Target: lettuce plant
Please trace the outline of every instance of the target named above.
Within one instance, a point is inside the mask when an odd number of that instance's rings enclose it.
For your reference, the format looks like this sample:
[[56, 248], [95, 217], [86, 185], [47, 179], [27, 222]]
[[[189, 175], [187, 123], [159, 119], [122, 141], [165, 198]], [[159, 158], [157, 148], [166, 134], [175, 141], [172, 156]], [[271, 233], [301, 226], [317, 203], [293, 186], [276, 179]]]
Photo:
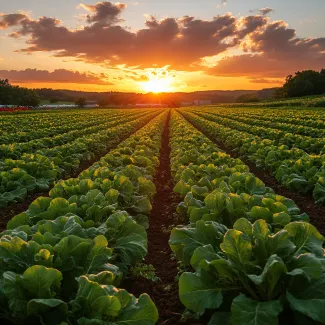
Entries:
[[[315, 227], [307, 223], [299, 222], [288, 223], [282, 230], [272, 234], [265, 220], [258, 220], [251, 224], [246, 218], [238, 219], [232, 229], [227, 230], [220, 243], [210, 236], [210, 243], [206, 240], [194, 250], [189, 262], [196, 272], [186, 272], [182, 274], [179, 281], [180, 299], [185, 306], [195, 312], [203, 312], [210, 309], [228, 311], [229, 323], [234, 325], [255, 323], [260, 324], [278, 324], [280, 317], [286, 318], [288, 323], [293, 323], [302, 316], [306, 324], [315, 324], [325, 322], [325, 312], [320, 306], [324, 302], [325, 294], [323, 289], [325, 285], [324, 253], [322, 247], [324, 240]], [[217, 323], [218, 311], [212, 320]], [[221, 226], [214, 224], [214, 229]], [[224, 317], [223, 312], [220, 317]]]

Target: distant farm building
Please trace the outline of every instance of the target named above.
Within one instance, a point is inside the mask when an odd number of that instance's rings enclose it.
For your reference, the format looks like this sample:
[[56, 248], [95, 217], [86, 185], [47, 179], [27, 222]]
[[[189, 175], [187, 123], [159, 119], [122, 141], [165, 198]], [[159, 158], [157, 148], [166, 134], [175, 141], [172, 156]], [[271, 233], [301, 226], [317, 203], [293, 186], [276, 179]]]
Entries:
[[195, 99], [194, 104], [198, 106], [201, 105], [211, 105], [212, 103], [212, 101], [210, 100], [204, 99], [200, 99], [202, 100], [196, 100]]

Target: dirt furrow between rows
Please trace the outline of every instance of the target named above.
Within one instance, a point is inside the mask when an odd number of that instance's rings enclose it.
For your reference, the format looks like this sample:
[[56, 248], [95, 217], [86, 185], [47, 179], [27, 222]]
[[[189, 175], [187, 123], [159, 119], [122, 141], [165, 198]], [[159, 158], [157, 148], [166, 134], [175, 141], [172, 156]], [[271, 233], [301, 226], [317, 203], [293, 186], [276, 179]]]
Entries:
[[181, 223], [183, 224], [187, 222], [179, 219], [176, 208], [180, 201], [179, 196], [173, 192], [173, 182], [170, 167], [169, 126], [170, 114], [165, 126], [163, 137], [163, 141], [160, 153], [160, 165], [154, 180], [157, 190], [153, 203], [153, 208], [151, 212], [149, 220], [150, 226], [147, 231], [148, 235], [148, 253], [145, 262], [154, 266], [156, 275], [159, 279], [156, 283], [142, 278], [135, 280], [131, 280], [127, 289], [137, 296], [144, 292], [148, 293], [155, 303], [159, 312], [159, 320], [157, 325], [173, 325], [177, 324], [192, 325], [203, 325], [207, 323], [191, 319], [187, 320], [182, 319], [184, 308], [179, 299], [178, 292], [178, 284], [176, 278], [178, 271], [178, 264], [171, 251], [168, 242], [170, 235], [170, 230], [175, 226]]

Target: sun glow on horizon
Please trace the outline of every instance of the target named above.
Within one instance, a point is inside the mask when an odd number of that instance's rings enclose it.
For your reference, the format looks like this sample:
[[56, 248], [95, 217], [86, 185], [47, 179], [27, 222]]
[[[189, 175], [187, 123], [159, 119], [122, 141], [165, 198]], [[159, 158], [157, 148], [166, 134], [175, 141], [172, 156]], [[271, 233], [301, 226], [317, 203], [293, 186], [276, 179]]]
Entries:
[[174, 91], [174, 87], [171, 85], [171, 81], [166, 78], [162, 78], [164, 79], [153, 79], [142, 83], [142, 87], [145, 91], [150, 92], [157, 93], [166, 92], [170, 92]]
[[169, 74], [167, 70], [163, 69], [156, 69], [151, 71], [147, 74], [148, 80], [141, 82], [141, 87], [144, 91], [149, 92], [156, 93], [171, 92], [175, 91], [175, 88], [173, 84], [174, 83], [174, 79]]

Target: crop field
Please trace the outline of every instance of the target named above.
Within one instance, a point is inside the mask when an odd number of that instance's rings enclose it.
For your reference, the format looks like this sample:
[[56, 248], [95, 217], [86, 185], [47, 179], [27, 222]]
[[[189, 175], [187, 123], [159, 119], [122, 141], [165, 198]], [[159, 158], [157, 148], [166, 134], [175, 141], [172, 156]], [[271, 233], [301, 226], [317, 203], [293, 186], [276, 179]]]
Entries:
[[0, 113], [0, 324], [55, 325], [279, 325], [325, 325], [325, 261], [324, 257], [325, 211], [325, 111], [315, 108], [267, 108], [257, 105], [253, 107], [205, 107], [129, 109], [82, 109], [39, 112]]

